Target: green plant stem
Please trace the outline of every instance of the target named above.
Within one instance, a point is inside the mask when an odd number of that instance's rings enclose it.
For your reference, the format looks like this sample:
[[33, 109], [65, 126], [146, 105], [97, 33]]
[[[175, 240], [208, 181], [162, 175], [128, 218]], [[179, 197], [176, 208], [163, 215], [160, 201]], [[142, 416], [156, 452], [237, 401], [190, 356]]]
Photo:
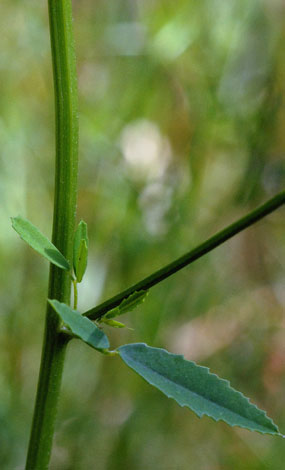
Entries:
[[274, 211], [285, 203], [285, 190], [242, 218], [238, 220], [213, 236], [198, 246], [166, 266], [153, 273], [147, 277], [97, 306], [85, 312], [84, 315], [93, 320], [98, 319], [111, 309], [117, 307], [123, 300], [136, 291], [147, 290], [196, 260], [205, 255], [229, 239]]
[[[77, 83], [72, 21], [72, 13], [71, 0], [48, 0], [49, 14], [55, 95], [56, 141], [55, 191], [52, 241], [72, 265], [72, 247], [76, 209], [78, 161], [77, 163], [78, 143]], [[47, 308], [43, 348], [37, 394], [30, 439], [26, 466], [26, 470], [43, 470], [47, 468], [49, 463], [56, 416], [57, 406], [61, 383], [65, 353], [68, 337], [58, 332], [59, 326], [59, 319], [49, 304]], [[70, 273], [51, 264], [49, 282], [48, 297], [66, 303], [70, 303], [71, 282]]]
[[74, 300], [74, 310], [78, 309], [77, 308], [78, 302], [78, 294], [77, 281], [76, 279], [72, 281], [73, 283]]

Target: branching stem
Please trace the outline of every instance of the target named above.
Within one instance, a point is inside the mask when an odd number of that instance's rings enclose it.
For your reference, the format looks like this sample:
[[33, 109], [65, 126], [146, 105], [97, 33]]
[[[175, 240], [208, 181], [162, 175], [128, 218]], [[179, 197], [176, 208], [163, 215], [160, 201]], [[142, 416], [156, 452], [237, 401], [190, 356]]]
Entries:
[[116, 307], [125, 299], [136, 291], [147, 290], [165, 279], [208, 253], [232, 237], [250, 226], [274, 211], [285, 203], [285, 191], [278, 194], [256, 209], [227, 227], [181, 257], [128, 288], [97, 306], [85, 312], [84, 315], [93, 320], [98, 319], [110, 310]]

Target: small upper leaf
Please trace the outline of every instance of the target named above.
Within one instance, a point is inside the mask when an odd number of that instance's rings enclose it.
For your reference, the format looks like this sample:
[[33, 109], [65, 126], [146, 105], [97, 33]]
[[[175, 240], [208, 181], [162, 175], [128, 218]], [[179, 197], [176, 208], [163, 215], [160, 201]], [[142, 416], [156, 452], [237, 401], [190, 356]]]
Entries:
[[92, 321], [87, 318], [82, 316], [79, 312], [73, 310], [67, 305], [56, 300], [49, 300], [50, 304], [59, 316], [63, 322], [72, 332], [76, 336], [92, 347], [98, 350], [103, 350], [109, 348], [109, 341], [107, 337], [102, 330], [97, 327]]
[[82, 239], [79, 246], [78, 257], [76, 261], [76, 276], [77, 280], [79, 283], [81, 282], [87, 267], [88, 251], [88, 247], [86, 241]]
[[169, 397], [173, 398], [182, 406], [187, 406], [199, 416], [208, 415], [217, 421], [222, 420], [232, 426], [239, 426], [254, 431], [276, 435], [280, 435], [278, 428], [271, 419], [267, 417], [266, 413], [255, 406], [241, 393], [233, 389], [227, 381], [210, 372], [208, 368], [200, 366], [191, 361], [185, 360], [183, 356], [172, 354], [163, 349], [153, 348], [142, 343], [124, 345], [118, 348], [118, 352], [126, 364], [140, 375], [148, 382], [160, 390]]
[[76, 277], [78, 282], [81, 282], [85, 272], [87, 266], [88, 252], [88, 244], [87, 225], [84, 221], [80, 221], [74, 237], [73, 252], [73, 266]]
[[35, 250], [55, 265], [63, 269], [68, 270], [70, 269], [69, 263], [59, 250], [49, 241], [47, 237], [42, 234], [31, 222], [26, 219], [22, 217], [18, 216], [18, 217], [11, 218], [13, 227], [23, 240], [31, 246]]
[[110, 319], [128, 312], [133, 310], [140, 304], [144, 302], [149, 292], [148, 290], [142, 290], [140, 291], [136, 291], [128, 297], [121, 302], [119, 306], [109, 311], [105, 314], [103, 318]]

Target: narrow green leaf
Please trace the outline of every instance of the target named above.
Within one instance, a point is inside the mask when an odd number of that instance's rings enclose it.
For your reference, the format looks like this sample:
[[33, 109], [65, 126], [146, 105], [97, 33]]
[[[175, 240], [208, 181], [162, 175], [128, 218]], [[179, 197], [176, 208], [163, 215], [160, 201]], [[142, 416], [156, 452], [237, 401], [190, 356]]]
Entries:
[[125, 324], [122, 323], [111, 319], [107, 319], [103, 318], [101, 321], [101, 323], [106, 324], [108, 326], [116, 328], [127, 328]]
[[104, 316], [104, 318], [109, 319], [113, 318], [119, 315], [129, 312], [133, 310], [140, 304], [144, 302], [149, 292], [144, 290], [140, 290], [142, 291], [136, 291], [128, 297], [121, 302], [119, 306], [107, 312]]
[[87, 266], [88, 252], [88, 244], [87, 225], [82, 219], [79, 224], [75, 233], [74, 239], [73, 250], [73, 266], [74, 270], [77, 280], [77, 282], [81, 282], [85, 272]]
[[208, 368], [199, 366], [193, 362], [185, 360], [183, 356], [172, 354], [163, 349], [153, 348], [144, 344], [136, 343], [122, 346], [118, 348], [118, 352], [125, 363], [134, 370], [148, 382], [160, 390], [167, 396], [176, 400], [179, 405], [186, 406], [192, 410], [200, 417], [206, 415], [217, 421], [222, 420], [232, 426], [239, 426], [254, 431], [276, 435], [280, 435], [278, 428], [271, 419], [267, 417], [266, 413], [255, 406], [241, 393], [233, 389], [227, 381], [210, 372]]
[[47, 259], [52, 263], [57, 266], [63, 269], [68, 270], [70, 269], [69, 263], [59, 250], [28, 220], [20, 216], [11, 218], [12, 222], [12, 226], [22, 239], [36, 251]]
[[98, 350], [107, 349], [109, 348], [109, 341], [107, 337], [102, 330], [99, 329], [92, 321], [87, 318], [82, 316], [79, 312], [73, 310], [67, 305], [56, 300], [49, 300], [50, 304], [59, 316], [63, 322], [72, 332], [76, 336], [92, 347]]

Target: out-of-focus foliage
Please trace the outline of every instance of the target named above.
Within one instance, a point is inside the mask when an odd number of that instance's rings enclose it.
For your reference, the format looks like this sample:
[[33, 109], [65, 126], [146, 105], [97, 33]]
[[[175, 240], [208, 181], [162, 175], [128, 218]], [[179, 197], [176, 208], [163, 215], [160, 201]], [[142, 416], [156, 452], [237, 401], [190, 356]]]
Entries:
[[[79, 288], [79, 308], [85, 310], [175, 258], [283, 188], [285, 179], [284, 138], [285, 113], [283, 100], [285, 83], [284, 54], [285, 9], [283, 0], [96, 0], [74, 1], [75, 32], [78, 61], [80, 112], [80, 151], [78, 219], [83, 218], [89, 227], [89, 259], [84, 281]], [[3, 0], [1, 4], [0, 95], [0, 192], [1, 315], [0, 320], [0, 460], [2, 469], [23, 468], [32, 414], [41, 350], [48, 276], [46, 263], [21, 242], [11, 228], [9, 217], [20, 214], [33, 222], [45, 234], [51, 234], [54, 168], [54, 127], [52, 79], [46, 2]], [[282, 209], [152, 290], [145, 303], [123, 319], [133, 330], [109, 330], [113, 348], [127, 342], [147, 342], [153, 346], [165, 348], [211, 368], [268, 413], [285, 433], [284, 258], [284, 209]], [[117, 358], [105, 358], [78, 341], [72, 341], [68, 351], [51, 467], [55, 470], [151, 470], [222, 469], [280, 469], [285, 458], [283, 439], [264, 436], [197, 417], [161, 395], [128, 370]]]

